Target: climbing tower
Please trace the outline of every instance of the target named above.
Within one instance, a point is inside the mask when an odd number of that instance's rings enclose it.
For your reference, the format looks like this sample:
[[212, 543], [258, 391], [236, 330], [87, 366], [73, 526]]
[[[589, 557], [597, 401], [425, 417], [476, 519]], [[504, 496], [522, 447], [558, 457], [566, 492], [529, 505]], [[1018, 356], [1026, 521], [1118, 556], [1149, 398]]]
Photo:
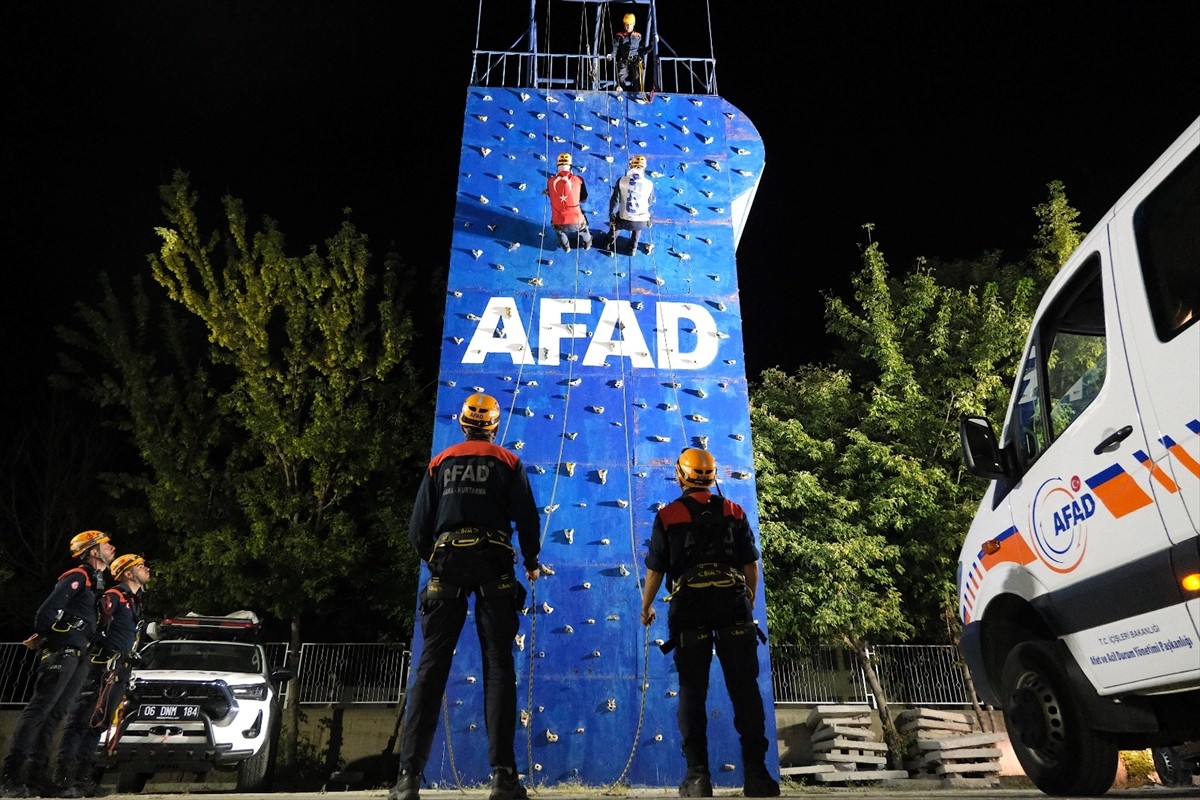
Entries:
[[[720, 465], [719, 491], [745, 507], [756, 535], [758, 526], [735, 250], [765, 162], [762, 142], [752, 123], [716, 93], [714, 59], [667, 56], [651, 45], [634, 90], [617, 91], [604, 37], [612, 28], [608, 4], [556, 2], [550, 5], [591, 14], [578, 54], [538, 52], [538, 10], [533, 3], [524, 50], [476, 51], [465, 103], [432, 453], [461, 440], [456, 414], [468, 393], [485, 392], [499, 399], [503, 411], [497, 442], [522, 456], [542, 515], [542, 561], [548, 573], [530, 588], [514, 649], [518, 675], [517, 765], [531, 786], [576, 782], [594, 786], [677, 784], [685, 773], [676, 720], [678, 686], [672, 660], [656, 646], [667, 636], [665, 602], [650, 629], [639, 622], [646, 550], [656, 510], [679, 495], [672, 466], [684, 446], [710, 449]], [[488, 777], [481, 660], [472, 618], [468, 618], [448, 682], [442, 718], [425, 776], [431, 786], [476, 785]], [[652, 222], [634, 254], [623, 231], [615, 251], [601, 247], [610, 195], [634, 154], [645, 155], [656, 193]], [[570, 152], [590, 195], [584, 206], [597, 246], [563, 252], [558, 246], [544, 189], [560, 152]], [[742, 785], [740, 750], [719, 665], [714, 657], [709, 704], [710, 761], [716, 786]], [[767, 707], [768, 767], [777, 770], [769, 650], [760, 645], [758, 682]], [[648, 42], [660, 43], [654, 4], [610, 4], [613, 18], [634, 8]], [[765, 604], [760, 590], [754, 614], [765, 631]], [[413, 646], [414, 665], [423, 644], [418, 631]]]

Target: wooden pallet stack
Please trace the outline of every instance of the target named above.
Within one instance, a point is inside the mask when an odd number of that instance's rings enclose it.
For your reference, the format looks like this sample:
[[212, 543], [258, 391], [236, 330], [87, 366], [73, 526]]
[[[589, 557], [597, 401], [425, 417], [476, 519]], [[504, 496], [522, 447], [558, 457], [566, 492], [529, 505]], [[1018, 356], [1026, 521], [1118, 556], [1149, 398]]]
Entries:
[[818, 705], [810, 713], [806, 724], [812, 729], [811, 744], [813, 752], [812, 765], [781, 768], [781, 774], [794, 779], [810, 779], [823, 783], [842, 783], [907, 779], [909, 774], [904, 770], [886, 770], [887, 745], [879, 741], [871, 729], [872, 715], [867, 707], [848, 705]]
[[994, 787], [999, 785], [1001, 749], [997, 746], [1006, 738], [1003, 733], [975, 733], [968, 717], [962, 713], [924, 708], [905, 710], [897, 716], [897, 729], [910, 742], [904, 764], [914, 778], [935, 781], [947, 787], [959, 788]]

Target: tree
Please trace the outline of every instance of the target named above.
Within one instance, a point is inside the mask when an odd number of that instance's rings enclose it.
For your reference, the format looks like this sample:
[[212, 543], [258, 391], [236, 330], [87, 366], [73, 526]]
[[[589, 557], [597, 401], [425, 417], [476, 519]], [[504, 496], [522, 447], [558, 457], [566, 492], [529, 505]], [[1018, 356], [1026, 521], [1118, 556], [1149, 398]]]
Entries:
[[97, 410], [56, 392], [47, 392], [37, 405], [14, 417], [14, 424], [5, 428], [0, 448], [0, 579], [10, 589], [7, 612], [0, 626], [11, 637], [23, 639], [32, 632], [35, 611], [53, 584], [53, 578], [69, 567], [68, 541], [74, 534], [90, 529], [110, 530], [105, 498], [95, 480], [114, 448], [113, 438], [101, 427]]
[[[166, 558], [157, 577], [173, 598], [192, 601], [192, 610], [216, 614], [247, 606], [289, 623], [293, 658], [298, 657], [303, 617], [322, 615], [339, 583], [385, 581], [408, 592], [384, 594], [390, 608], [410, 605], [415, 589], [415, 566], [400, 572], [406, 493], [400, 477], [420, 476], [414, 460], [427, 452], [428, 427], [413, 410], [424, 405], [422, 385], [410, 356], [416, 332], [403, 302], [414, 278], [393, 256], [374, 267], [366, 238], [347, 220], [325, 244], [291, 256], [277, 224], [268, 217], [259, 231], [249, 231], [241, 200], [224, 197], [225, 230], [203, 236], [187, 174], [179, 172], [160, 190], [168, 225], [156, 229], [163, 244], [149, 259], [152, 277], [168, 298], [156, 311], [141, 281], [135, 281], [131, 309], [127, 311], [106, 279], [100, 307], [79, 309], [90, 336], [63, 331], [66, 341], [95, 355], [112, 370], [88, 372], [80, 361], [66, 362], [99, 404], [121, 411], [120, 423], [134, 443], [143, 468], [111, 476], [112, 484], [135, 508], [140, 497], [149, 516], [139, 521], [166, 534]], [[295, 754], [295, 704], [284, 738], [285, 753]], [[362, 616], [366, 598], [354, 610]]]
[[940, 271], [922, 262], [900, 276], [889, 268], [877, 243], [864, 248], [861, 270], [853, 277], [853, 301], [831, 296], [826, 303], [827, 330], [840, 342], [833, 366], [801, 368], [794, 377], [769, 369], [751, 389], [751, 412], [768, 596], [768, 614], [773, 631], [809, 643], [844, 644], [855, 653], [879, 701], [885, 737], [896, 760], [900, 744], [868, 655], [870, 642], [903, 641], [914, 633], [926, 640], [957, 640], [956, 555], [979, 500], [980, 486], [968, 479], [962, 464], [956, 423], [964, 414], [995, 413], [1007, 405], [1009, 381], [1019, 359], [1037, 291], [1052, 275], [1048, 266], [1070, 254], [1075, 214], [1065, 203], [1060, 184], [1050, 184], [1050, 201], [1034, 210], [1042, 224], [1035, 239], [1037, 248], [1024, 263], [1004, 265], [993, 252], [976, 262], [939, 265]]

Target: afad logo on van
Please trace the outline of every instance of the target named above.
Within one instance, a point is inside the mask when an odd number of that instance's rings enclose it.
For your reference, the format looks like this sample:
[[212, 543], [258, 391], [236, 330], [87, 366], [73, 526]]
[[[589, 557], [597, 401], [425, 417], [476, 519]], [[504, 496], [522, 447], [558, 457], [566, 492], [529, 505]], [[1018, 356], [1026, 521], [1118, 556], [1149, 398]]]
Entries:
[[1096, 513], [1097, 505], [1095, 497], [1087, 491], [1080, 492], [1082, 484], [1079, 476], [1072, 476], [1069, 483], [1057, 477], [1046, 480], [1038, 489], [1031, 507], [1031, 528], [1035, 549], [1040, 560], [1052, 570], [1062, 573], [1072, 572], [1084, 558], [1087, 542], [1087, 522]]

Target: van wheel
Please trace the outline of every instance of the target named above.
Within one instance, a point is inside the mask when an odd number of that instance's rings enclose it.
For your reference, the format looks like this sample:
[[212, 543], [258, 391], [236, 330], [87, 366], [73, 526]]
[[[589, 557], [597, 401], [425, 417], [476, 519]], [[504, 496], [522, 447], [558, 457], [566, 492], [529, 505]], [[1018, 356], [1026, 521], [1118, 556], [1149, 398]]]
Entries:
[[1196, 763], [1189, 759], [1181, 757], [1174, 748], [1168, 746], [1152, 748], [1153, 763], [1164, 787], [1192, 786], [1192, 777], [1196, 770]]
[[268, 736], [257, 754], [239, 764], [237, 775], [236, 787], [239, 792], [261, 791], [266, 789], [269, 775], [269, 766], [273, 749], [272, 737]]
[[133, 770], [123, 769], [118, 771], [116, 785], [116, 791], [121, 794], [136, 794], [142, 792], [152, 773], [137, 772]]
[[1118, 749], [1115, 743], [1097, 732], [1090, 725], [1082, 701], [1078, 699], [1062, 665], [1071, 656], [1061, 642], [1029, 641], [1017, 645], [1006, 658], [1002, 676], [1003, 715], [1014, 751], [1026, 774], [1040, 790], [1050, 795], [1102, 796], [1112, 785], [1117, 771]]

